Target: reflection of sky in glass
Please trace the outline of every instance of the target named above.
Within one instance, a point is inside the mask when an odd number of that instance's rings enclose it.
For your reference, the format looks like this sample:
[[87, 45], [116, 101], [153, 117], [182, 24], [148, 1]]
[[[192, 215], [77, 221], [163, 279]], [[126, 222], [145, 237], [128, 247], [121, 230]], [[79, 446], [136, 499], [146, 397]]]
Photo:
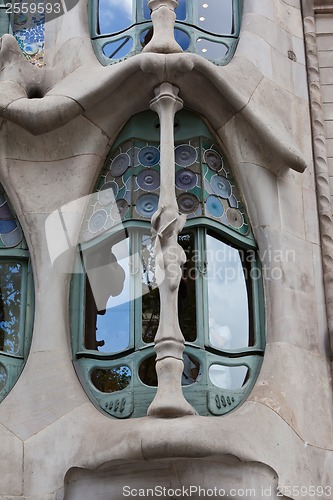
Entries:
[[133, 24], [132, 7], [132, 0], [99, 0], [99, 18], [100, 34], [116, 33], [127, 28]]
[[108, 57], [118, 59], [126, 56], [131, 50], [133, 46], [133, 41], [131, 37], [124, 37], [119, 40], [106, 44], [103, 48], [103, 53]]
[[209, 377], [212, 383], [219, 388], [233, 390], [238, 389], [242, 387], [247, 374], [248, 368], [245, 366], [238, 366], [230, 367], [214, 364], [209, 367]]
[[224, 44], [217, 42], [212, 41], [202, 38], [198, 38], [196, 42], [197, 52], [204, 57], [208, 59], [217, 60], [221, 59], [227, 54], [228, 48]]
[[128, 238], [112, 246], [112, 251], [116, 257], [119, 265], [122, 267], [126, 275], [123, 288], [120, 294], [114, 297], [110, 296], [107, 302], [107, 307], [105, 315], [97, 315], [97, 326], [96, 337], [98, 341], [102, 340], [106, 341], [103, 347], [99, 347], [99, 351], [104, 352], [116, 352], [127, 348], [129, 344], [130, 334], [130, 280], [129, 267], [130, 263], [129, 252], [129, 243]]
[[198, 19], [196, 24], [200, 28], [215, 34], [227, 34], [232, 33], [233, 19], [232, 10], [232, 0], [197, 0], [198, 6]]
[[240, 257], [237, 250], [212, 237], [207, 234], [207, 268], [208, 290], [209, 316], [209, 336], [211, 345], [219, 349], [235, 349], [248, 346], [249, 332], [248, 301], [246, 285]]
[[184, 31], [177, 29], [174, 30], [175, 39], [184, 51], [188, 49], [190, 42], [190, 38]]

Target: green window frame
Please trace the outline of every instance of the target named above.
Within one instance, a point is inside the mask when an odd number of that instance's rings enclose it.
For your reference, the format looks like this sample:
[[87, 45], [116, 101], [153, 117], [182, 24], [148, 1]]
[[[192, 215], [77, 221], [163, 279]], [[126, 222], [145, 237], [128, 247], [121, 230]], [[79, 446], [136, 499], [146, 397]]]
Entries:
[[18, 221], [6, 198], [4, 191], [0, 186], [0, 312], [0, 402], [4, 399], [16, 383], [24, 367], [30, 349], [34, 312], [34, 293], [32, 272], [28, 248]]
[[7, 2], [4, 0], [0, 0], [0, 37], [5, 34], [8, 33], [12, 33], [12, 21], [13, 23], [12, 15], [7, 12], [8, 10], [7, 5], [12, 2]]
[[[154, 347], [153, 340], [159, 317], [152, 305], [157, 302], [158, 289], [153, 286], [147, 292], [147, 286], [154, 284], [152, 242], [142, 244], [142, 234], [149, 241], [151, 228], [150, 219], [158, 201], [159, 145], [159, 133], [158, 120], [153, 112], [144, 112], [133, 117], [123, 129], [110, 152], [96, 187], [96, 195], [87, 211], [77, 258], [77, 268], [82, 271], [73, 275], [71, 295], [73, 361], [81, 382], [92, 402], [104, 413], [118, 418], [143, 417], [156, 392], [154, 365]], [[225, 158], [205, 123], [194, 114], [183, 110], [176, 115], [175, 128], [176, 190], [180, 211], [187, 214], [187, 222], [178, 239], [188, 258], [182, 269], [187, 298], [181, 303], [181, 289], [179, 293], [180, 325], [185, 339], [183, 385], [184, 396], [201, 415], [223, 415], [233, 410], [246, 399], [254, 384], [260, 369], [264, 352], [264, 308], [261, 269], [256, 245], [244, 206]], [[92, 301], [86, 276], [97, 259], [101, 266], [101, 273], [94, 278], [101, 289], [104, 276], [107, 283], [120, 281], [123, 289], [127, 287], [126, 314], [127, 341], [122, 345], [108, 350], [94, 334], [99, 327], [97, 309], [102, 316], [110, 313], [102, 291], [99, 304], [90, 315]], [[248, 323], [241, 335], [233, 325], [233, 337], [227, 327], [228, 321], [219, 324], [210, 302], [213, 295], [212, 289], [218, 292], [222, 301], [215, 310], [223, 309], [226, 316], [242, 315]], [[226, 272], [228, 266], [234, 273], [233, 293], [237, 295], [235, 301], [229, 300], [229, 290], [225, 275], [220, 279], [220, 273]], [[115, 308], [109, 316], [110, 334], [120, 328]], [[129, 261], [121, 260], [122, 251], [115, 248], [125, 239], [129, 240], [128, 252]], [[119, 217], [111, 220], [115, 205], [119, 208]], [[110, 189], [116, 198], [113, 202], [107, 197]], [[109, 277], [106, 264], [113, 269]], [[143, 330], [149, 319], [151, 328]], [[119, 270], [119, 265], [127, 268], [125, 272]], [[221, 259], [214, 259], [218, 251]], [[108, 212], [110, 219], [103, 219]], [[87, 323], [91, 333], [87, 334]], [[192, 383], [186, 383], [186, 376]]]
[[[179, 0], [178, 6], [175, 10], [176, 15], [175, 30], [175, 39], [185, 52], [197, 53], [218, 65], [226, 65], [231, 59], [235, 51], [239, 36], [242, 11], [242, 0], [224, 0], [224, 8], [219, 0], [211, 0], [207, 3], [196, 0]], [[119, 3], [112, 7], [103, 0], [90, 0], [89, 9], [89, 21], [92, 43], [97, 56], [102, 64], [106, 65], [115, 63], [134, 55], [140, 53], [151, 37], [153, 27], [148, 6], [148, 0], [132, 0], [132, 11], [124, 13], [124, 4]], [[107, 20], [113, 15], [112, 21]], [[220, 15], [216, 15], [217, 10]]]

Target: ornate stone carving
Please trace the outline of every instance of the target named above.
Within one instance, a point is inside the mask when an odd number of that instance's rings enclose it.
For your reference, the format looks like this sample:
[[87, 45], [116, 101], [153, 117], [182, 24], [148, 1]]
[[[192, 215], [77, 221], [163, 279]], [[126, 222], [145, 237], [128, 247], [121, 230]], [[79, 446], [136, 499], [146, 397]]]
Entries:
[[333, 228], [331, 198], [327, 158], [325, 133], [324, 126], [324, 116], [321, 97], [321, 91], [317, 47], [315, 21], [313, 16], [304, 17], [304, 29], [306, 46], [308, 79], [310, 102], [313, 137], [313, 144], [315, 175], [317, 194], [318, 211], [321, 239], [321, 248], [323, 265], [326, 306], [328, 325], [331, 347], [333, 350]]
[[178, 317], [178, 290], [181, 277], [181, 265], [185, 262], [186, 258], [184, 251], [178, 243], [177, 238], [185, 223], [185, 216], [179, 214], [175, 191], [174, 132], [174, 117], [176, 112], [181, 109], [183, 105], [182, 101], [178, 96], [178, 89], [168, 83], [164, 83], [155, 90], [156, 97], [151, 101], [151, 109], [158, 113], [160, 120], [160, 146], [161, 186], [158, 210], [154, 215], [152, 219], [155, 258], [156, 266], [156, 278], [159, 288], [161, 306], [159, 327], [155, 338], [156, 362], [156, 369], [158, 380], [158, 387], [156, 396], [148, 409], [148, 415], [160, 417], [178, 417], [191, 414], [197, 413], [185, 399], [182, 392], [181, 381], [183, 369], [183, 361], [184, 339], [179, 326]]
[[171, 53], [182, 52], [181, 48], [174, 38], [174, 27], [176, 16], [174, 10], [178, 5], [178, 0], [149, 0], [148, 5], [152, 12], [151, 16], [153, 24], [153, 35], [151, 40], [143, 50], [143, 52]]

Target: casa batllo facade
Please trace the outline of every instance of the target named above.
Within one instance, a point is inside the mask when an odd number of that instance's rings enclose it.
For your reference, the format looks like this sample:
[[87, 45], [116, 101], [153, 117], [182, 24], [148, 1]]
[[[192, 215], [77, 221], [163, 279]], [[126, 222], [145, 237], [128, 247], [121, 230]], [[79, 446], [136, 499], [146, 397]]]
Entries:
[[333, 119], [333, 3], [308, 0], [128, 0], [80, 0], [76, 3], [0, 3], [0, 344], [0, 500], [117, 500], [126, 497], [306, 498], [333, 499], [333, 410], [331, 368], [333, 337], [333, 242], [332, 237]]

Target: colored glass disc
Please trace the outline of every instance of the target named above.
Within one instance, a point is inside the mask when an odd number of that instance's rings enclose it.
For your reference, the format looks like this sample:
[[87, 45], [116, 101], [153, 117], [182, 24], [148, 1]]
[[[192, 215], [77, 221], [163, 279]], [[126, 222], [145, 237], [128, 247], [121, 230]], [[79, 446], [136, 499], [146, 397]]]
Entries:
[[222, 197], [223, 198], [228, 198], [231, 194], [232, 190], [231, 186], [229, 182], [225, 177], [217, 175], [214, 175], [211, 179], [211, 184], [214, 191], [217, 195]]
[[224, 208], [219, 198], [213, 195], [211, 195], [207, 198], [206, 205], [207, 209], [209, 213], [213, 216], [218, 218], [222, 216], [224, 211]]
[[148, 191], [152, 191], [157, 189], [160, 185], [160, 176], [158, 172], [154, 170], [148, 169], [144, 169], [137, 177], [137, 183], [139, 187], [143, 190]]
[[185, 167], [192, 165], [197, 159], [197, 153], [196, 149], [192, 146], [188, 145], [181, 145], [175, 148], [175, 160], [178, 165]]
[[158, 205], [158, 196], [154, 194], [146, 194], [139, 197], [136, 204], [136, 209], [137, 213], [143, 217], [148, 218], [150, 218], [157, 209]]
[[127, 169], [130, 165], [130, 158], [128, 154], [126, 153], [121, 153], [114, 158], [111, 164], [110, 170], [112, 175], [115, 177], [121, 176]]
[[196, 186], [197, 179], [196, 174], [191, 171], [192, 170], [182, 169], [176, 173], [176, 185], [178, 189], [183, 190], [189, 190]]
[[204, 154], [204, 160], [205, 162], [212, 170], [217, 171], [221, 170], [223, 163], [221, 156], [216, 152], [215, 151], [210, 149], [211, 150], [206, 150]]
[[160, 158], [160, 153], [158, 149], [156, 147], [152, 146], [146, 146], [140, 150], [139, 155], [138, 153], [138, 158], [141, 164], [145, 166], [153, 166], [157, 164], [159, 162]]
[[179, 194], [178, 200], [177, 198], [179, 208], [181, 212], [186, 213], [192, 213], [196, 211], [199, 205], [199, 201], [197, 197], [194, 195], [190, 193], [184, 193], [180, 195]]

